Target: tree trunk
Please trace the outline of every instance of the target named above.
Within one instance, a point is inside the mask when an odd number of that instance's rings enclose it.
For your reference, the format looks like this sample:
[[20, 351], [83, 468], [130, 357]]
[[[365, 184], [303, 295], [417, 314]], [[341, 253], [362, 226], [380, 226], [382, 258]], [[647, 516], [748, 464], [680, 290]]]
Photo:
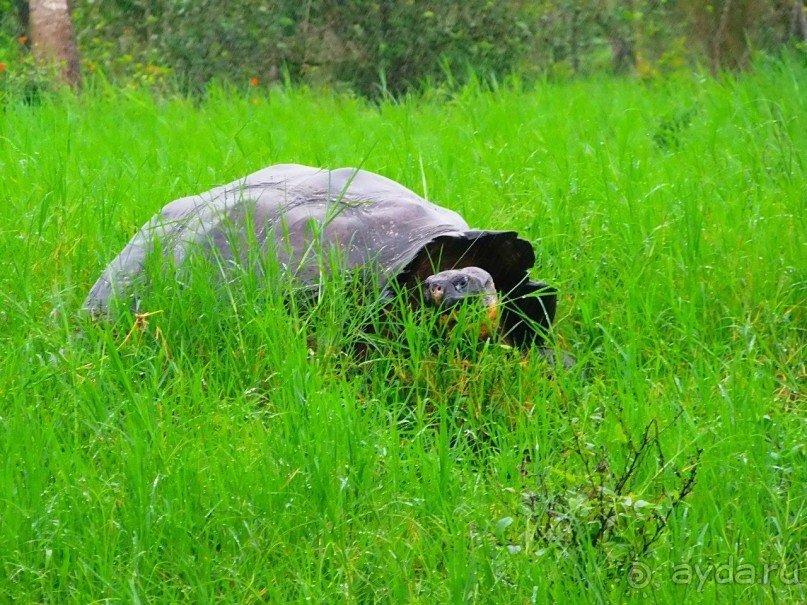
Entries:
[[58, 64], [61, 79], [72, 87], [77, 88], [81, 86], [80, 64], [71, 15], [70, 0], [30, 0], [29, 9], [29, 22], [33, 53], [36, 60], [44, 64]]
[[619, 15], [619, 10], [628, 9], [633, 12], [635, 7], [634, 1], [622, 2], [619, 7], [610, 6], [602, 3], [594, 12], [593, 16], [595, 22], [608, 41], [611, 52], [612, 71], [617, 74], [627, 74], [635, 71], [637, 60], [634, 25]]
[[19, 31], [27, 34], [29, 31], [29, 8], [27, 0], [16, 0], [15, 4], [16, 14]]
[[580, 71], [580, 25], [581, 9], [579, 5], [575, 5], [572, 11], [570, 26], [569, 52], [571, 60], [573, 74], [578, 74]]
[[807, 13], [803, 0], [794, 0], [792, 11], [791, 32], [795, 37], [800, 37], [802, 42], [807, 43]]
[[636, 54], [633, 42], [628, 36], [621, 36], [615, 31], [607, 36], [611, 50], [612, 69], [617, 74], [625, 74], [633, 72], [636, 67]]

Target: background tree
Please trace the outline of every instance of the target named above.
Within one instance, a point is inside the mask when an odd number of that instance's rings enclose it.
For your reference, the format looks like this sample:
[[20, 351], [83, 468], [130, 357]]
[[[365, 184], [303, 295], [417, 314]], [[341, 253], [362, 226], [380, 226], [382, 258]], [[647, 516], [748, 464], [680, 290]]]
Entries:
[[627, 77], [655, 78], [707, 66], [714, 72], [751, 68], [754, 63], [788, 53], [799, 60], [807, 55], [807, 0], [521, 0], [173, 0], [0, 0], [0, 48], [9, 72], [19, 79], [48, 77], [44, 71], [29, 69], [29, 47], [40, 58], [61, 63], [63, 80], [78, 85], [79, 63], [72, 29], [87, 67], [86, 77], [95, 72], [114, 83], [202, 94], [212, 82], [257, 86], [276, 81], [353, 91], [372, 98], [476, 80], [500, 83], [515, 73], [520, 80], [581, 77], [604, 71]]
[[70, 0], [30, 0], [28, 17], [33, 54], [36, 60], [43, 64], [57, 64], [59, 71], [59, 75], [63, 81], [74, 87], [80, 87], [81, 83], [80, 63], [75, 34], [72, 21]]
[[791, 35], [800, 39], [803, 43], [807, 44], [807, 11], [803, 0], [794, 0], [791, 13]]

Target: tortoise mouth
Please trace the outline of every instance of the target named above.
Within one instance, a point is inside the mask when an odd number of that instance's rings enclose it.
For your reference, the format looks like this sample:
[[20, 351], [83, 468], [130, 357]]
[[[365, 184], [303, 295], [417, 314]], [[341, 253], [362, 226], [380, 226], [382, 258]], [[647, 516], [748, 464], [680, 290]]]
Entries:
[[487, 293], [477, 293], [460, 296], [456, 296], [449, 294], [437, 294], [429, 288], [423, 288], [423, 301], [425, 306], [444, 313], [448, 313], [465, 304], [472, 305], [480, 305], [485, 308], [490, 308], [498, 306], [498, 297]]

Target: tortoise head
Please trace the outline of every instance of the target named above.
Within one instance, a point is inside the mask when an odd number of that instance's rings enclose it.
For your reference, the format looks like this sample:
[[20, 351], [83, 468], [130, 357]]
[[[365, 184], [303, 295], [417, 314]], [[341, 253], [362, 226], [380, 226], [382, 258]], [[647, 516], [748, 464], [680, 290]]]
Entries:
[[445, 313], [443, 320], [444, 325], [451, 327], [456, 323], [457, 315], [455, 311], [458, 305], [464, 302], [475, 302], [482, 305], [486, 317], [481, 324], [478, 336], [482, 339], [489, 338], [498, 325], [499, 305], [499, 298], [492, 276], [486, 271], [476, 266], [471, 266], [458, 269], [452, 269], [439, 272], [426, 278], [423, 283], [423, 299], [426, 304], [436, 308]]
[[428, 304], [445, 309], [449, 309], [467, 299], [479, 299], [487, 308], [497, 304], [498, 297], [496, 289], [491, 276], [487, 271], [477, 267], [465, 267], [461, 269], [454, 269], [443, 271], [427, 277], [424, 283], [424, 300]]

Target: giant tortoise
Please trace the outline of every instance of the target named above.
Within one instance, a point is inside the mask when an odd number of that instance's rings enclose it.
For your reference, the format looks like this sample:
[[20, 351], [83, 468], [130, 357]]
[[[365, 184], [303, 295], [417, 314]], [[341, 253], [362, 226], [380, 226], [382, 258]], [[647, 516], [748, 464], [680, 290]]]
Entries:
[[485, 304], [505, 341], [518, 345], [542, 343], [555, 315], [556, 291], [546, 284], [530, 280], [529, 272], [536, 259], [531, 245], [512, 231], [472, 230], [458, 213], [431, 203], [393, 180], [364, 170], [345, 168], [330, 170], [292, 164], [274, 165], [211, 191], [171, 202], [141, 228], [101, 275], [84, 302], [84, 308], [95, 316], [106, 314], [112, 297], [137, 297], [137, 286], [145, 271], [146, 261], [158, 243], [166, 259], [179, 267], [194, 250], [201, 250], [216, 268], [244, 261], [247, 252], [269, 255], [299, 284], [315, 287], [322, 278], [323, 254], [338, 257], [339, 268], [372, 276], [379, 296], [389, 298], [407, 289], [413, 300], [444, 309], [471, 297]]

